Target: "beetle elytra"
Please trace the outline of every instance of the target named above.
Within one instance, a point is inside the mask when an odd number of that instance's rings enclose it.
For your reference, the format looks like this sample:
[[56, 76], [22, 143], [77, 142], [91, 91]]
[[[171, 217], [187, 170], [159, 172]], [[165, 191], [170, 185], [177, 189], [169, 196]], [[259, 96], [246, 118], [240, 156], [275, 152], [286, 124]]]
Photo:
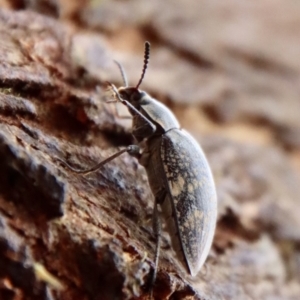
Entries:
[[109, 157], [92, 168], [84, 171], [75, 170], [64, 162], [73, 172], [85, 174], [95, 171], [121, 154], [126, 152], [138, 159], [140, 164], [144, 166], [146, 170], [150, 187], [154, 196], [153, 223], [153, 229], [156, 239], [155, 266], [152, 277], [152, 285], [155, 281], [157, 269], [161, 237], [161, 224], [158, 207], [160, 206], [171, 238], [172, 247], [177, 255], [182, 265], [190, 275], [195, 276], [199, 271], [206, 259], [212, 243], [217, 219], [217, 197], [212, 173], [206, 158], [201, 148], [192, 136], [181, 128], [175, 116], [166, 106], [139, 89], [147, 68], [150, 51], [150, 45], [147, 41], [145, 45], [144, 64], [142, 75], [136, 87], [127, 86], [127, 81], [122, 68], [119, 64], [126, 87], [116, 88], [113, 84], [109, 83], [117, 100], [126, 106], [132, 116], [132, 133], [138, 144], [131, 145]]

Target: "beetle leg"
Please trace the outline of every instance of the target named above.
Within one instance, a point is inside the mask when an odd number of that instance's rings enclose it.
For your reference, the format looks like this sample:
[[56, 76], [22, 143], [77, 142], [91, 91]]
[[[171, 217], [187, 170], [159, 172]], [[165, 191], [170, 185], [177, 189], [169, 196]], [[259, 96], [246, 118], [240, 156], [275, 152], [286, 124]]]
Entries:
[[109, 103], [109, 104], [111, 103], [115, 105], [113, 105], [114, 109], [114, 112], [117, 117], [117, 118], [122, 119], [131, 119], [131, 121], [133, 117], [131, 116], [133, 115], [121, 115], [119, 111], [117, 102], [119, 101], [116, 100], [109, 100], [104, 103]]
[[152, 299], [153, 293], [153, 287], [156, 279], [158, 266], [159, 256], [161, 244], [161, 230], [162, 232], [161, 224], [161, 220], [159, 214], [158, 205], [163, 202], [166, 196], [166, 192], [163, 188], [156, 193], [153, 213], [152, 220], [153, 231], [155, 236], [156, 242], [155, 252], [154, 263], [154, 269], [151, 280], [150, 285], [150, 299]]
[[144, 121], [141, 122], [141, 123], [135, 126], [133, 126], [132, 131], [133, 136], [135, 137], [138, 142], [142, 141], [145, 137], [145, 135], [147, 136], [151, 136], [155, 131], [156, 130], [156, 126], [154, 124], [150, 123], [144, 123]]
[[140, 147], [136, 145], [131, 145], [123, 149], [109, 157], [92, 167], [88, 169], [83, 170], [79, 170], [69, 165], [68, 163], [61, 159], [57, 157], [56, 158], [58, 161], [62, 163], [65, 167], [69, 168], [72, 172], [85, 175], [96, 171], [106, 164], [122, 154], [126, 152], [135, 157], [139, 158], [140, 154]]

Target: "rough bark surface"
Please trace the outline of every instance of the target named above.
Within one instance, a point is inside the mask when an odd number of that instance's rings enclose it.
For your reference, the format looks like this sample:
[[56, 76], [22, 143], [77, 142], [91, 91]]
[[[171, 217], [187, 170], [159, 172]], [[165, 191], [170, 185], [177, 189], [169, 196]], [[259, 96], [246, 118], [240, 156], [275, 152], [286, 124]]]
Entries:
[[150, 63], [142, 88], [171, 107], [182, 125], [194, 135], [204, 148], [214, 173], [218, 196], [218, 223], [213, 246], [205, 266], [194, 280], [179, 270], [165, 234], [154, 292], [155, 299], [258, 299], [295, 300], [300, 298], [300, 93], [299, 87], [300, 67], [300, 3], [293, 1], [261, 1], [247, 4], [240, 0], [220, 1], [189, 0], [175, 2], [170, 0], [92, 1], [1, 1], [0, 6], [0, 299], [148, 299], [148, 283], [152, 269], [155, 244], [151, 228], [153, 199], [144, 170], [135, 159], [125, 154], [104, 166], [101, 170], [86, 176], [77, 175], [62, 166], [57, 158], [63, 159], [73, 166], [81, 169], [91, 166], [133, 142], [130, 132], [130, 122], [117, 118], [113, 104], [104, 103], [112, 97], [107, 93], [105, 82], [121, 83], [121, 77], [113, 61], [118, 60], [123, 64], [131, 83], [135, 84], [141, 74], [144, 40], [152, 42]]

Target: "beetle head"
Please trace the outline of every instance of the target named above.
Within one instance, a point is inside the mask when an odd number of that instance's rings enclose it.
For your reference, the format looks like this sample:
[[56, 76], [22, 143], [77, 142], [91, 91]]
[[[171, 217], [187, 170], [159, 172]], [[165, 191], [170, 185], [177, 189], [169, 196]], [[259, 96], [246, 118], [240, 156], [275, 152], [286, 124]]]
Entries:
[[142, 103], [143, 98], [146, 94], [145, 92], [140, 90], [135, 87], [121, 87], [118, 89], [118, 93], [122, 99], [127, 101], [136, 107], [139, 107]]

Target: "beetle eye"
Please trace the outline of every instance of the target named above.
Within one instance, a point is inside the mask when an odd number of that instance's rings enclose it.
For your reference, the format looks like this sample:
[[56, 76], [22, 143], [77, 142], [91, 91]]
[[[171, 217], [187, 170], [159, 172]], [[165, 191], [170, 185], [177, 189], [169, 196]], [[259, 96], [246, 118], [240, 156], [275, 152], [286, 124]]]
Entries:
[[122, 91], [120, 91], [119, 94], [121, 98], [125, 100], [129, 100], [129, 96], [127, 92], [124, 90]]
[[141, 101], [143, 94], [143, 92], [141, 92], [137, 90], [133, 92], [131, 96], [131, 101], [138, 103]]

